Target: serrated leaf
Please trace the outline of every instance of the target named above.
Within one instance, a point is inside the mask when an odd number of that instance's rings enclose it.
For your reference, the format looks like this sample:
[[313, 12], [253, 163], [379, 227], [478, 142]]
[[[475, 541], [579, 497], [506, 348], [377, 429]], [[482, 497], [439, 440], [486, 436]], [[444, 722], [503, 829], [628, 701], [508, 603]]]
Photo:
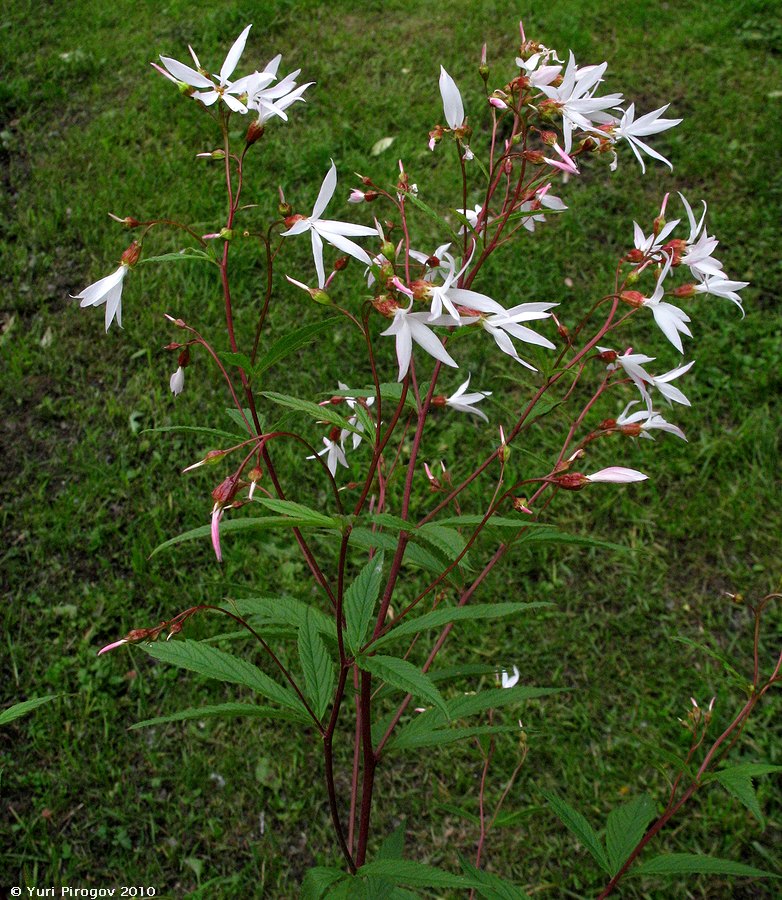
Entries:
[[605, 851], [597, 834], [582, 814], [576, 810], [560, 797], [550, 792], [542, 792], [545, 798], [563, 824], [573, 833], [605, 872], [611, 875], [611, 868]]
[[[397, 538], [389, 534], [358, 526], [352, 529], [350, 536], [350, 543], [362, 549], [381, 549], [393, 552], [397, 545]], [[439, 575], [443, 571], [447, 564], [443, 565], [443, 560], [419, 545], [409, 542], [406, 547], [403, 559], [404, 564], [421, 568]]]
[[434, 888], [459, 888], [466, 889], [479, 886], [470, 879], [424, 864], [410, 860], [375, 860], [357, 869], [357, 876], [381, 877], [392, 883], [415, 887]]
[[502, 603], [457, 607], [439, 608], [416, 618], [407, 618], [386, 634], [374, 641], [372, 645], [373, 649], [379, 647], [396, 639], [418, 633], [429, 628], [437, 628], [452, 622], [468, 620], [493, 619], [527, 612], [532, 609], [549, 607], [553, 605], [545, 602], [534, 602], [532, 603]]
[[583, 535], [572, 535], [553, 529], [527, 532], [519, 539], [519, 544], [567, 544], [575, 546], [583, 546], [615, 551], [636, 552], [635, 548]]
[[510, 733], [519, 731], [518, 725], [484, 725], [468, 727], [442, 728], [434, 727], [416, 730], [402, 729], [389, 741], [387, 748], [397, 750], [416, 749], [425, 747], [444, 746], [463, 740], [487, 734]]
[[615, 875], [642, 838], [655, 815], [655, 804], [648, 795], [641, 795], [611, 811], [607, 819], [606, 832], [606, 847], [611, 870], [610, 875]]
[[273, 498], [259, 497], [259, 502], [273, 512], [296, 519], [297, 521], [308, 522], [312, 527], [340, 528], [342, 523], [338, 520], [297, 502]]
[[782, 771], [782, 767], [770, 765], [749, 763], [734, 766], [712, 773], [710, 780], [714, 780], [718, 782], [733, 796], [737, 799], [753, 814], [760, 824], [761, 828], [765, 828], [765, 821], [762, 814], [753, 782], [753, 777]]
[[140, 430], [139, 435], [156, 432], [162, 433], [167, 432], [196, 433], [224, 439], [229, 439], [232, 443], [236, 443], [237, 439], [237, 434], [217, 429], [196, 426], [174, 425], [169, 426], [161, 426]]
[[167, 715], [144, 720], [129, 726], [131, 730], [149, 726], [196, 719], [222, 717], [228, 718], [245, 716], [259, 718], [267, 718], [298, 722], [302, 721], [302, 716], [289, 710], [242, 703], [229, 703], [186, 709]]
[[[335, 528], [341, 529], [341, 523], [335, 519], [329, 519], [330, 525], [323, 523], [313, 524], [311, 517], [303, 518], [297, 518], [293, 516], [270, 516], [266, 517], [246, 517], [231, 519], [223, 519], [220, 525], [220, 536], [230, 533], [253, 530], [314, 527]], [[167, 549], [184, 542], [211, 537], [211, 525], [204, 525], [188, 531], [169, 539], [156, 547], [150, 554], [150, 558]]]
[[18, 703], [0, 712], [0, 726], [5, 725], [18, 718], [28, 714], [37, 708], [55, 699], [60, 695], [48, 695], [43, 697], [35, 698]]
[[[237, 408], [230, 407], [225, 409], [225, 411], [229, 418], [244, 432], [250, 431], [252, 434], [252, 428], [247, 423], [252, 423], [253, 421], [251, 410], [248, 408], [243, 408], [244, 418]], [[244, 417], [246, 417], [246, 422]]]
[[345, 872], [337, 868], [316, 866], [307, 871], [301, 885], [300, 900], [321, 900], [326, 894], [328, 888], [347, 877]]
[[220, 351], [217, 355], [221, 361], [226, 365], [235, 366], [242, 369], [249, 374], [252, 372], [252, 362], [249, 356], [243, 353], [227, 351]]
[[480, 825], [480, 821], [479, 817], [470, 811], [456, 805], [448, 803], [443, 803], [441, 804], [437, 804], [436, 809], [438, 811], [442, 810], [443, 811], [464, 819], [469, 822], [475, 825]]
[[[490, 709], [496, 709], [526, 700], [535, 699], [557, 693], [560, 689], [550, 688], [539, 688], [520, 685], [515, 687], [506, 689], [500, 688], [489, 689], [476, 693], [467, 694], [448, 700], [446, 704], [449, 717], [453, 721], [483, 712]], [[448, 720], [437, 707], [418, 714], [398, 730], [393, 742], [395, 746], [420, 746], [420, 741], [430, 739], [424, 736], [456, 733], [442, 728]], [[448, 738], [438, 738], [434, 742], [449, 743]], [[516, 730], [515, 724], [509, 729]], [[461, 739], [455, 736], [454, 740]]]
[[224, 604], [226, 609], [235, 610], [242, 616], [257, 616], [270, 624], [287, 625], [297, 628], [301, 627], [304, 622], [305, 617], [309, 612], [316, 627], [323, 633], [332, 637], [336, 638], [336, 628], [334, 620], [330, 618], [319, 610], [294, 598], [286, 597], [262, 597], [243, 598]]
[[142, 257], [138, 264], [144, 264], [161, 262], [189, 260], [190, 261], [202, 261], [215, 262], [215, 260], [204, 251], [194, 248], [187, 248], [180, 252], [173, 252], [151, 257]]
[[424, 212], [444, 230], [448, 232], [454, 242], [458, 246], [461, 240], [460, 236], [457, 234], [450, 224], [431, 207], [421, 199], [414, 192], [407, 192], [404, 197], [418, 208]]
[[494, 874], [478, 869], [459, 853], [460, 864], [466, 876], [478, 885], [475, 889], [477, 894], [485, 900], [529, 900], [529, 895], [510, 882]]
[[697, 854], [676, 853], [660, 855], [635, 866], [628, 871], [628, 875], [638, 876], [659, 875], [704, 874], [718, 874], [745, 877], [766, 877], [777, 878], [781, 876], [738, 862]]
[[261, 391], [261, 395], [277, 404], [295, 411], [302, 412], [319, 421], [324, 421], [352, 433], [360, 433], [358, 427], [349, 423], [347, 419], [341, 415], [330, 405], [321, 406], [314, 402], [271, 391]]
[[300, 327], [287, 334], [275, 342], [263, 356], [257, 360], [252, 370], [254, 376], [258, 376], [297, 350], [311, 343], [319, 333], [339, 321], [339, 317], [333, 316], [321, 321]]
[[[464, 552], [466, 545], [466, 540], [457, 530], [438, 523], [428, 523], [413, 531], [411, 535], [417, 541], [422, 540], [427, 542], [444, 555], [450, 564]], [[460, 561], [459, 565], [467, 569], [469, 568], [466, 555]]]
[[380, 592], [382, 580], [384, 556], [381, 550], [364, 567], [345, 592], [343, 606], [347, 629], [347, 644], [352, 654], [357, 654], [365, 641], [369, 626]]
[[240, 684], [271, 700], [298, 713], [309, 722], [309, 717], [299, 699], [290, 691], [280, 685], [253, 664], [241, 658], [195, 640], [174, 640], [165, 642], [143, 643], [137, 645], [154, 658], [223, 682]]
[[[493, 515], [487, 520], [486, 527], [504, 528], [514, 530], [519, 530], [523, 528], [536, 529], [552, 529], [555, 527], [549, 523], [545, 523], [533, 521], [527, 521], [519, 515], [518, 519]], [[466, 514], [464, 515], [448, 517], [437, 521], [442, 525], [457, 527], [476, 527], [483, 522], [484, 516], [476, 514]]]
[[332, 662], [312, 614], [312, 610], [308, 609], [302, 625], [299, 630], [298, 643], [299, 655], [305, 679], [306, 692], [312, 703], [317, 716], [322, 719], [332, 697], [334, 686], [334, 670]]
[[435, 705], [448, 718], [448, 711], [444, 700], [439, 691], [426, 674], [408, 661], [389, 656], [359, 656], [356, 660], [360, 668], [372, 674], [396, 688]]
[[383, 841], [377, 853], [377, 859], [388, 860], [395, 860], [402, 859], [404, 855], [404, 845], [407, 819], [403, 819], [400, 823]]

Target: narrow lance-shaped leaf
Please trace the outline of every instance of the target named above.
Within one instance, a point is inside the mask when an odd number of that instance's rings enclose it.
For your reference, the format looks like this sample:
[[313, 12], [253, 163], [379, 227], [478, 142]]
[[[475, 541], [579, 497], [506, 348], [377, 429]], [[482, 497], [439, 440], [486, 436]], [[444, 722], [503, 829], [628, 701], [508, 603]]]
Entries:
[[314, 402], [275, 392], [264, 391], [260, 394], [278, 405], [297, 411], [302, 412], [319, 421], [324, 421], [350, 432], [360, 433], [358, 427], [351, 424], [330, 405], [321, 406]]
[[148, 719], [133, 724], [130, 728], [134, 729], [173, 722], [209, 718], [226, 718], [241, 717], [268, 718], [286, 721], [302, 722], [302, 715], [289, 710], [238, 702], [234, 703], [228, 703], [186, 709], [167, 715]]
[[605, 851], [597, 834], [582, 814], [577, 811], [564, 800], [553, 793], [543, 792], [543, 795], [556, 814], [566, 827], [575, 835], [605, 872], [611, 875], [611, 868]]
[[468, 620], [495, 619], [528, 612], [534, 609], [550, 607], [552, 604], [544, 602], [520, 603], [477, 604], [472, 606], [439, 608], [416, 618], [409, 618], [403, 621], [386, 634], [373, 643], [373, 648], [377, 648], [395, 639], [417, 633], [430, 628], [436, 628], [452, 622]]
[[296, 502], [274, 498], [258, 497], [259, 502], [273, 512], [294, 518], [298, 521], [307, 521], [314, 527], [320, 527], [331, 528], [340, 527], [340, 521], [304, 505]]
[[220, 681], [244, 685], [263, 696], [299, 713], [306, 718], [306, 711], [297, 696], [276, 682], [257, 667], [245, 660], [219, 649], [194, 640], [175, 640], [163, 642], [147, 643], [142, 642], [138, 646], [154, 658]]
[[32, 699], [18, 703], [0, 712], [0, 726], [5, 725], [12, 721], [29, 713], [40, 706], [50, 702], [60, 695], [48, 695], [46, 696]]
[[305, 678], [306, 692], [312, 703], [318, 718], [322, 719], [331, 699], [334, 688], [334, 671], [332, 663], [312, 611], [308, 610], [303, 623], [299, 629], [298, 650]]
[[358, 868], [357, 876], [375, 876], [384, 878], [394, 884], [408, 885], [412, 887], [433, 888], [459, 888], [466, 889], [479, 886], [474, 881], [463, 876], [453, 874], [438, 868], [410, 860], [376, 860]]
[[343, 606], [347, 629], [347, 642], [351, 653], [357, 654], [365, 640], [369, 626], [381, 588], [384, 557], [380, 551], [367, 563], [345, 592]]
[[641, 795], [611, 811], [607, 819], [606, 834], [606, 845], [612, 876], [618, 871], [642, 838], [655, 815], [655, 806], [649, 795]]
[[680, 853], [659, 855], [630, 868], [627, 875], [638, 876], [662, 875], [701, 874], [716, 874], [745, 877], [764, 877], [777, 878], [781, 876], [748, 865], [730, 860], [697, 854]]
[[254, 376], [258, 376], [274, 365], [280, 362], [292, 353], [312, 342], [320, 332], [330, 327], [340, 320], [333, 316], [321, 321], [300, 327], [286, 334], [272, 345], [269, 349], [256, 363], [252, 370]]
[[713, 774], [709, 780], [714, 780], [720, 783], [728, 792], [742, 803], [755, 817], [764, 829], [765, 823], [753, 783], [753, 778], [760, 775], [770, 774], [782, 771], [782, 767], [771, 765], [747, 763], [723, 769]]
[[[314, 523], [312, 516], [300, 517], [287, 516], [280, 516], [231, 518], [223, 519], [220, 525], [220, 535], [236, 532], [252, 530], [317, 527], [336, 529], [342, 529], [339, 521], [335, 519]], [[160, 552], [181, 543], [211, 537], [211, 528], [208, 524], [188, 531], [169, 539], [158, 546], [151, 552], [150, 557], [154, 556]]]
[[448, 711], [444, 700], [439, 691], [431, 680], [418, 668], [409, 662], [392, 656], [358, 656], [357, 661], [360, 668], [374, 675], [392, 686], [434, 705], [447, 717]]

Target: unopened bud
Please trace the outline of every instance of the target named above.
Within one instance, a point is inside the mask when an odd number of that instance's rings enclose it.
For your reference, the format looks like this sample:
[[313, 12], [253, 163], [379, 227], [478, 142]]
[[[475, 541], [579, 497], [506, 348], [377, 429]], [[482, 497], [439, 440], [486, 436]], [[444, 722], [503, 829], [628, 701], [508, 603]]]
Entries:
[[697, 294], [696, 285], [692, 283], [681, 285], [674, 289], [673, 295], [678, 298], [689, 298]]
[[334, 263], [334, 269], [337, 271], [342, 271], [347, 267], [349, 260], [349, 256], [341, 256], [336, 259]]
[[219, 237], [227, 241], [231, 240], [233, 236], [233, 232], [231, 228], [223, 227], [218, 234]]
[[545, 157], [541, 151], [527, 150], [522, 153], [523, 158], [527, 161], [537, 165], [543, 164]]
[[507, 463], [510, 457], [511, 453], [511, 448], [507, 444], [503, 442], [500, 446], [498, 452], [499, 458], [503, 464]]
[[615, 362], [619, 355], [616, 351], [612, 350], [606, 350], [598, 353], [598, 358], [607, 363], [611, 363]]
[[196, 154], [196, 158], [217, 160], [221, 160], [225, 159], [225, 151], [219, 148], [212, 151], [209, 151]]
[[213, 490], [211, 495], [217, 504], [223, 506], [231, 502], [237, 491], [239, 483], [238, 478], [234, 475], [228, 477]]
[[623, 291], [621, 295], [622, 301], [634, 307], [642, 307], [644, 300], [643, 294], [638, 291], [631, 290], [629, 291]]
[[558, 143], [558, 136], [556, 132], [548, 130], [540, 132], [541, 141], [548, 146], [553, 146]]
[[140, 226], [140, 222], [134, 218], [129, 216], [127, 217], [121, 218], [109, 212], [109, 217], [123, 225], [129, 229], [135, 228]]
[[447, 398], [443, 395], [437, 395], [432, 398], [431, 402], [433, 406], [442, 407], [446, 406]]
[[393, 259], [396, 253], [396, 249], [394, 244], [389, 241], [384, 241], [381, 245], [381, 254], [389, 260]]
[[188, 345], [186, 345], [179, 355], [178, 360], [178, 367], [184, 368], [188, 366], [190, 362], [190, 349]]
[[564, 473], [556, 477], [554, 480], [557, 486], [565, 490], [576, 491], [581, 489], [587, 485], [589, 481], [586, 476], [581, 473], [575, 472], [571, 473]]
[[129, 247], [124, 251], [121, 258], [121, 262], [126, 265], [131, 267], [137, 264], [140, 257], [141, 249], [141, 244], [137, 241], [133, 241]]
[[375, 309], [383, 316], [387, 318], [393, 318], [396, 312], [400, 308], [396, 300], [388, 294], [382, 294], [378, 296], [373, 297], [371, 301]]
[[220, 461], [229, 452], [226, 450], [212, 450], [207, 452], [203, 459], [183, 469], [183, 473], [194, 470], [201, 467], [214, 464]]
[[265, 129], [264, 125], [260, 121], [256, 120], [251, 122], [246, 132], [245, 142], [248, 147], [254, 144], [263, 136]]
[[627, 284], [633, 284], [637, 282], [641, 277], [641, 273], [637, 270], [633, 270], [627, 275], [625, 280]]
[[172, 351], [181, 349], [183, 345], [179, 343], [175, 342], [171, 342], [163, 347], [162, 349], [166, 351]]
[[[292, 215], [289, 215], [285, 218], [284, 223], [286, 228], [290, 229], [296, 222], [304, 220], [306, 217], [300, 214], [296, 214]], [[282, 214], [282, 204], [280, 204], [280, 210]]]

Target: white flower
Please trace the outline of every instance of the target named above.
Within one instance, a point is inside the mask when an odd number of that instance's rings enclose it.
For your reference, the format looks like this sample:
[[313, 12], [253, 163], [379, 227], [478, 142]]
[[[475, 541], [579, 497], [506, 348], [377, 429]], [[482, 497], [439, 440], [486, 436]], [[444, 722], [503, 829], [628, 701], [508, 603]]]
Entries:
[[605, 110], [618, 107], [622, 100], [621, 94], [612, 94], [597, 98], [594, 94], [607, 67], [605, 62], [596, 66], [577, 67], [572, 52], [570, 52], [568, 64], [559, 87], [540, 85], [540, 90], [559, 107], [563, 119], [564, 147], [565, 153], [569, 154], [572, 146], [572, 134], [577, 127], [587, 131], [596, 131], [595, 123], [606, 123], [614, 121], [614, 117], [606, 114]]
[[512, 675], [509, 675], [505, 669], [501, 670], [501, 684], [503, 689], [512, 688], [517, 684], [520, 678], [520, 673], [518, 668], [515, 664], [512, 669]]
[[491, 396], [491, 392], [481, 391], [466, 393], [469, 386], [471, 375], [468, 375], [467, 380], [460, 385], [456, 392], [445, 400], [445, 404], [459, 411], [476, 415], [488, 423], [488, 418], [483, 411], [475, 408], [474, 404], [479, 403], [487, 397]]
[[176, 396], [177, 396], [183, 391], [184, 387], [185, 376], [183, 367], [179, 366], [175, 372], [171, 375], [169, 384], [171, 392]]
[[647, 480], [648, 476], [638, 470], [622, 467], [608, 467], [590, 475], [585, 476], [586, 480], [592, 483], [629, 483]]
[[[477, 228], [478, 220], [482, 211], [482, 208], [480, 204], [476, 204], [473, 210], [460, 208], [456, 210], [467, 219], [470, 230], [471, 228], [474, 232]], [[463, 234], [468, 226], [462, 225], [459, 231], [459, 234]], [[486, 222], [484, 221], [482, 228], [485, 228]]]
[[448, 125], [451, 129], [456, 129], [462, 126], [465, 118], [462, 98], [460, 92], [453, 79], [441, 65], [440, 70], [439, 86], [442, 99], [445, 118]]
[[691, 405], [688, 399], [681, 390], [669, 383], [689, 371], [694, 364], [694, 360], [686, 364], [675, 368], [664, 374], [659, 376], [650, 376], [649, 383], [654, 387], [670, 402], [674, 402], [687, 406]]
[[[362, 441], [362, 434], [355, 431], [353, 432], [343, 429], [340, 434], [340, 442], [343, 447], [348, 435], [352, 435], [352, 444], [355, 451]], [[349, 424], [354, 427], [360, 432], [364, 432], [364, 425], [357, 415], [353, 415], [348, 420]], [[358, 400], [353, 397], [347, 396], [343, 398], [351, 410], [355, 410]], [[369, 397], [364, 400], [366, 407], [371, 407], [374, 403], [375, 397]], [[342, 382], [338, 382], [339, 389], [342, 391], [348, 390], [348, 386]]]
[[[161, 61], [174, 79], [195, 88], [205, 90], [196, 90], [193, 96], [205, 105], [210, 106], [220, 99], [234, 112], [247, 113], [247, 107], [235, 95], [245, 93], [246, 85], [242, 82], [231, 83], [229, 79], [235, 69], [244, 50], [249, 32], [252, 26], [248, 25], [236, 40], [229, 51], [218, 74], [213, 77], [219, 80], [217, 84], [201, 72], [171, 58], [160, 56]], [[202, 69], [200, 63], [193, 49], [189, 49], [198, 70]], [[273, 80], [273, 74], [268, 81]]]
[[105, 317], [105, 328], [107, 332], [111, 323], [116, 318], [118, 326], [122, 328], [121, 315], [121, 298], [124, 279], [129, 271], [129, 265], [124, 262], [112, 273], [89, 286], [76, 295], [72, 295], [74, 299], [79, 299], [81, 308], [106, 304]]
[[375, 229], [370, 227], [321, 218], [336, 189], [337, 179], [336, 166], [332, 160], [331, 168], [324, 179], [310, 217], [299, 219], [281, 236], [293, 236], [309, 231], [311, 235], [313, 255], [318, 277], [318, 287], [323, 288], [325, 283], [325, 273], [323, 261], [323, 240], [367, 265], [372, 263], [366, 251], [347, 237], [373, 236], [377, 233]]
[[545, 214], [538, 211], [541, 207], [559, 212], [567, 209], [566, 205], [559, 197], [549, 194], [550, 184], [549, 184], [535, 191], [535, 197], [520, 204], [518, 208], [519, 212], [530, 212], [529, 216], [523, 219], [522, 223], [525, 229], [534, 234], [537, 222], [546, 222]]
[[749, 282], [732, 281], [728, 279], [723, 275], [714, 275], [712, 276], [703, 278], [702, 282], [695, 287], [695, 293], [704, 293], [725, 298], [731, 300], [741, 311], [743, 317], [745, 314], [741, 301], [737, 291], [749, 286]]
[[314, 456], [308, 456], [307, 459], [314, 459], [321, 456], [327, 456], [326, 464], [328, 469], [332, 476], [335, 476], [338, 463], [347, 469], [349, 467], [344, 450], [339, 442], [327, 437], [323, 437], [324, 448]]
[[[683, 354], [683, 347], [680, 333], [692, 337], [691, 333], [686, 323], [691, 321], [689, 316], [676, 306], [662, 300], [665, 293], [663, 283], [670, 269], [672, 258], [666, 256], [666, 262], [659, 274], [654, 292], [650, 298], [645, 298], [642, 305], [651, 309], [655, 322], [671, 343]], [[661, 230], [661, 234], [666, 230], [667, 226]]]
[[543, 47], [543, 51], [531, 55], [527, 60], [517, 57], [516, 62], [533, 87], [541, 87], [549, 84], [560, 74], [562, 69], [562, 65], [545, 65], [549, 58], [557, 58], [553, 51]]
[[276, 77], [281, 57], [278, 53], [267, 65], [262, 72], [256, 72], [234, 84], [234, 88], [238, 87], [246, 92], [248, 97], [247, 104], [249, 108], [258, 112], [258, 120], [261, 124], [276, 116], [287, 122], [286, 108], [300, 100], [304, 103], [303, 92], [315, 82], [310, 82], [297, 87], [296, 79], [300, 73], [300, 68], [287, 75], [271, 87], [271, 83]]
[[666, 421], [661, 414], [647, 408], [639, 410], [628, 415], [630, 408], [636, 405], [640, 401], [630, 401], [615, 422], [618, 427], [638, 425], [640, 429], [639, 437], [654, 440], [649, 431], [656, 430], [672, 433], [683, 440], [687, 440], [682, 430], [675, 425]]
[[396, 353], [399, 366], [398, 381], [402, 380], [408, 372], [412, 355], [412, 343], [417, 343], [431, 356], [449, 366], [458, 368], [458, 364], [453, 359], [436, 336], [427, 325], [448, 325], [453, 323], [449, 317], [442, 317], [434, 321], [428, 312], [413, 313], [400, 307], [396, 310], [392, 324], [387, 330], [381, 333], [382, 336], [396, 336]]
[[639, 162], [643, 173], [645, 173], [645, 164], [639, 150], [643, 150], [647, 155], [664, 163], [673, 169], [671, 162], [638, 138], [658, 133], [678, 125], [683, 120], [679, 119], [665, 119], [660, 117], [668, 108], [668, 104], [635, 120], [635, 103], [631, 103], [625, 111], [615, 128], [613, 133], [616, 139], [626, 139]]

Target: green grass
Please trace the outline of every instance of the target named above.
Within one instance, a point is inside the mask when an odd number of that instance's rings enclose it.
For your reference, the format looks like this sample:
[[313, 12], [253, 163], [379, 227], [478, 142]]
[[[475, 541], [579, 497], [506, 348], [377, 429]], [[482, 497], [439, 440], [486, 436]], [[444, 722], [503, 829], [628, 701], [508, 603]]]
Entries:
[[[182, 314], [218, 335], [222, 300], [212, 273], [194, 264], [137, 270], [126, 286], [123, 330], [104, 335], [101, 310], [79, 310], [66, 296], [111, 270], [130, 237], [105, 214], [182, 218], [209, 232], [222, 223], [219, 168], [191, 158], [214, 142], [204, 116], [147, 67], [161, 52], [181, 58], [189, 41], [213, 65], [247, 22], [255, 22], [245, 60], [265, 61], [277, 52], [318, 84], [285, 127], [269, 126], [247, 186], [262, 222], [275, 207], [277, 183], [295, 207], [308, 210], [331, 157], [339, 165], [341, 197], [354, 170], [391, 180], [400, 155], [432, 205], [454, 205], [450, 166], [426, 148], [427, 131], [441, 115], [436, 69], [441, 61], [461, 85], [468, 111], [479, 109], [478, 52], [485, 39], [494, 69], [514, 56], [518, 5], [497, 0], [469, 17], [455, 0], [323, 5], [301, 0], [194, 8], [178, 1], [166, 4], [17, 5], [0, 19], [0, 179], [2, 317], [0, 403], [5, 643], [0, 662], [1, 705], [54, 692], [63, 697], [1, 730], [0, 884], [153, 885], [166, 896], [291, 897], [309, 865], [336, 863], [326, 809], [312, 783], [321, 763], [315, 734], [296, 741], [272, 725], [211, 720], [128, 731], [133, 722], [183, 707], [231, 700], [237, 692], [156, 664], [134, 649], [96, 660], [95, 649], [131, 628], [156, 623], [195, 601], [241, 595], [252, 584], [301, 597], [306, 568], [283, 537], [225, 539], [225, 566], [218, 570], [207, 542], [147, 558], [165, 538], [207, 521], [215, 470], [178, 475], [208, 447], [194, 436], [144, 434], [149, 427], [198, 421], [227, 405], [220, 382], [202, 357], [188, 371], [186, 392], [174, 402], [166, 387], [173, 359], [158, 348], [177, 337], [161, 314]], [[485, 281], [502, 301], [559, 300], [563, 309], [604, 293], [635, 220], [649, 222], [667, 189], [706, 199], [727, 271], [749, 281], [744, 321], [730, 303], [709, 297], [697, 306], [691, 353], [698, 361], [685, 389], [694, 404], [677, 418], [691, 441], [600, 447], [593, 462], [634, 464], [654, 477], [635, 489], [559, 496], [554, 513], [562, 528], [626, 543], [633, 554], [543, 550], [515, 557], [483, 585], [481, 598], [554, 600], [557, 610], [464, 634], [443, 652], [443, 666], [465, 660], [519, 666], [525, 683], [568, 688], [565, 694], [526, 705], [530, 755], [506, 806], [518, 819], [491, 837], [486, 865], [547, 897], [588, 896], [601, 881], [589, 858], [546, 808], [540, 791], [555, 788], [599, 827], [617, 802], [644, 791], [665, 797], [657, 747], [683, 750], [687, 698], [717, 696], [716, 729], [742, 703], [712, 659], [671, 639], [678, 634], [708, 644], [749, 668], [750, 615], [723, 594], [739, 591], [752, 600], [779, 586], [780, 485], [778, 475], [782, 341], [780, 314], [780, 25], [769, 3], [622, 3], [594, 1], [539, 4], [525, 18], [526, 33], [586, 61], [609, 61], [609, 84], [649, 110], [667, 102], [684, 123], [654, 143], [675, 162], [675, 172], [652, 166], [643, 179], [628, 152], [614, 177], [596, 162], [561, 192], [572, 210], [492, 265]], [[473, 823], [442, 807], [474, 806], [481, 761], [473, 747], [459, 745], [425, 757], [399, 756], [380, 772], [377, 840], [405, 815], [409, 857], [457, 869], [456, 849], [469, 852], [477, 836]], [[780, 805], [771, 779], [758, 784], [767, 829], [716, 787], [703, 792], [658, 843], [658, 850], [712, 853], [779, 872]], [[361, 348], [326, 335], [278, 389], [306, 396], [338, 381]], [[685, 882], [627, 882], [626, 897], [773, 897], [773, 885], [695, 877]], [[293, 240], [276, 275], [281, 299], [273, 334], [320, 315], [282, 276], [309, 277], [308, 248]], [[446, 457], [456, 471], [460, 455], [492, 445], [496, 433], [445, 417], [424, 458]], [[747, 730], [738, 755], [747, 760], [781, 762], [772, 697]], [[263, 268], [250, 247], [236, 253], [235, 295], [255, 299]], [[505, 368], [464, 347], [477, 386], [493, 386]], [[501, 743], [491, 781], [496, 792], [516, 763], [516, 737]], [[291, 447], [280, 451], [282, 469], [301, 472], [302, 500], [316, 479]], [[377, 159], [368, 150], [385, 135], [396, 143]], [[416, 243], [431, 243], [430, 222], [419, 219]], [[248, 307], [236, 322], [246, 340], [253, 321]], [[192, 637], [215, 632], [214, 622], [194, 622]], [[661, 369], [676, 359], [657, 341]], [[764, 650], [774, 654], [772, 615]], [[161, 251], [179, 246], [175, 238], [160, 237]]]

